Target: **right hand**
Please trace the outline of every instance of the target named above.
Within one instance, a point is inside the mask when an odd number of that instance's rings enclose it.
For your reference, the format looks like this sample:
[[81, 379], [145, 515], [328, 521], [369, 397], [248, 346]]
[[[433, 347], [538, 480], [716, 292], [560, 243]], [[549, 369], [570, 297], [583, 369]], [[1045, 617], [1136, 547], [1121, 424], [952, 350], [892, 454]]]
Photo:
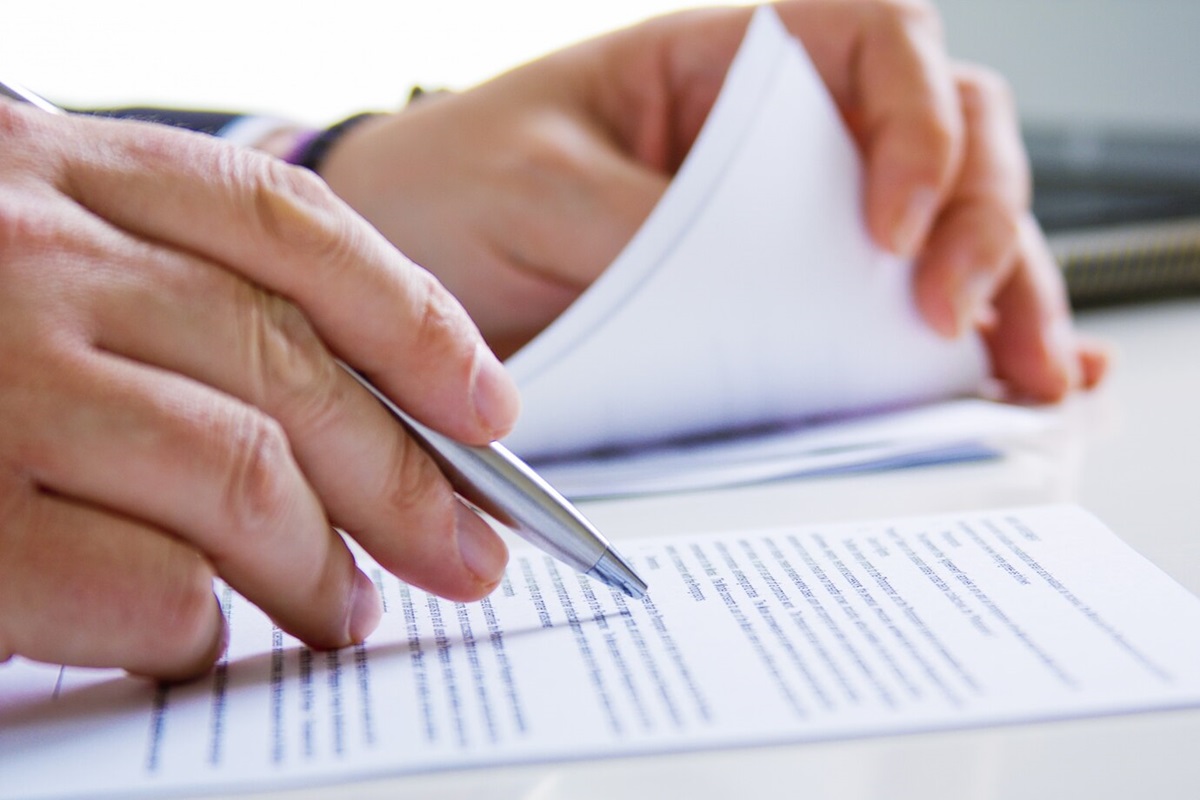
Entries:
[[435, 466], [374, 399], [336, 365], [334, 354], [357, 366], [402, 407], [447, 435], [479, 445], [500, 437], [515, 423], [517, 390], [457, 302], [303, 170], [203, 137], [144, 124], [55, 116], [0, 100], [0, 654], [69, 665], [114, 666], [158, 678], [181, 679], [204, 672], [221, 653], [226, 633], [211, 581], [218, 575], [271, 616], [284, 629], [314, 647], [335, 648], [361, 640], [376, 626], [380, 613], [378, 590], [357, 566], [334, 526], [347, 531], [391, 573], [457, 601], [477, 599], [497, 585], [508, 555], [500, 538], [459, 500]]

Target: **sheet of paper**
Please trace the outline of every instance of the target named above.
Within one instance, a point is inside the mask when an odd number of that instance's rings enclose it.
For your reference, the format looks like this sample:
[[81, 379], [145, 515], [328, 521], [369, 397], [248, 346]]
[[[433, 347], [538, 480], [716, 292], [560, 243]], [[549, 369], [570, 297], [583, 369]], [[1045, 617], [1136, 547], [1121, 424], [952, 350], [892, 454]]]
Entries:
[[796, 477], [806, 477], [993, 458], [1001, 455], [1003, 445], [1048, 429], [1054, 424], [1054, 412], [967, 398], [923, 405], [918, 407], [729, 436], [695, 439], [672, 446], [647, 447], [537, 463], [539, 473], [563, 494], [575, 500], [671, 492], [694, 491]]
[[874, 246], [863, 224], [859, 155], [820, 79], [800, 45], [786, 34], [773, 10], [757, 12], [711, 114], [678, 175], [641, 230], [597, 282], [549, 328], [508, 362], [523, 394], [524, 412], [507, 444], [526, 458], [776, 423], [829, 413], [904, 405], [976, 391], [984, 375], [984, 352], [974, 336], [949, 343], [934, 335], [918, 317], [911, 300], [909, 265]]
[[52, 669], [17, 661], [0, 667], [0, 798], [90, 797], [274, 787], [426, 770], [902, 733], [1200, 705], [1200, 603], [1081, 509], [1054, 506], [836, 525], [804, 526], [622, 542], [623, 549], [650, 584], [649, 600], [633, 603], [529, 550], [516, 550], [506, 580], [489, 600], [464, 606], [416, 592], [370, 566], [387, 604], [381, 627], [366, 646], [318, 653], [299, 645], [232, 592], [221, 596], [233, 632], [228, 657], [210, 677], [184, 686], [160, 687], [113, 672]]

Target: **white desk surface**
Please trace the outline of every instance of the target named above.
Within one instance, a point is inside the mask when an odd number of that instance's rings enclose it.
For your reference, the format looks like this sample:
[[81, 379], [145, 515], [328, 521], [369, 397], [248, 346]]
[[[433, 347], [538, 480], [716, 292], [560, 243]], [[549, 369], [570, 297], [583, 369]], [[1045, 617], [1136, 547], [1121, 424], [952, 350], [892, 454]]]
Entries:
[[[584, 510], [612, 538], [792, 522], [808, 522], [1070, 500], [1092, 510], [1116, 532], [1194, 593], [1200, 594], [1200, 357], [1200, 298], [1085, 313], [1078, 319], [1081, 329], [1110, 340], [1116, 353], [1115, 369], [1102, 389], [1068, 403], [1064, 430], [1018, 448], [992, 462], [783, 483], [700, 494], [589, 503]], [[491, 800], [601, 800], [668, 797], [708, 798], [795, 796], [900, 800], [1022, 798], [1200, 798], [1200, 710], [825, 743], [451, 772], [271, 794], [278, 798], [356, 797], [487, 798]]]

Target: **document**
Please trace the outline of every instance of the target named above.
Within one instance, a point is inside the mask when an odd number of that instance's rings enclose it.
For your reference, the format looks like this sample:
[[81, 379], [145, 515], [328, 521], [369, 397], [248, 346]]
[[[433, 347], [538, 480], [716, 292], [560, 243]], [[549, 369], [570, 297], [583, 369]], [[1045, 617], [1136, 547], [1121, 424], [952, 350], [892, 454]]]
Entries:
[[912, 300], [911, 264], [876, 247], [864, 226], [859, 154], [820, 78], [800, 44], [788, 34], [772, 9], [760, 9], [755, 15], [718, 98], [698, 138], [658, 206], [617, 259], [567, 311], [507, 363], [524, 397], [522, 418], [505, 444], [528, 459], [660, 442], [844, 414], [898, 408], [978, 392], [986, 374], [985, 350], [973, 333], [950, 342], [935, 335], [919, 317]]
[[566, 497], [581, 499], [702, 490], [776, 480], [787, 477], [806, 477], [986, 459], [1000, 456], [1004, 448], [1055, 426], [1058, 411], [1015, 406], [974, 398], [965, 398], [892, 411], [720, 436], [701, 437], [669, 446], [650, 447], [538, 462], [538, 472]]
[[317, 653], [297, 643], [229, 589], [219, 590], [232, 635], [228, 654], [209, 677], [186, 685], [160, 686], [111, 671], [53, 668], [16, 660], [0, 667], [0, 798], [114, 797], [264, 789], [444, 769], [887, 735], [1200, 705], [1200, 602], [1077, 506], [1048, 506], [922, 517], [621, 541], [622, 549], [651, 586], [646, 600], [632, 601], [530, 549], [515, 549], [506, 578], [491, 598], [470, 605], [447, 602], [410, 588], [363, 560], [382, 592], [386, 608], [379, 631], [363, 646]]

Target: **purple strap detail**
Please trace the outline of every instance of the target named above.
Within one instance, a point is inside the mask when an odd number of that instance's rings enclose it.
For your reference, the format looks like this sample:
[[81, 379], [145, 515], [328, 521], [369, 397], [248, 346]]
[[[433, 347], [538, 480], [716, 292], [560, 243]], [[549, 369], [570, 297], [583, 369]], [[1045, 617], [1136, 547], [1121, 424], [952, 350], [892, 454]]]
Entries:
[[290, 164], [297, 165], [306, 157], [313, 143], [322, 132], [319, 130], [309, 130], [303, 132], [298, 135], [291, 148], [284, 157], [283, 160]]
[[324, 130], [318, 131], [310, 137], [301, 137], [302, 141], [289, 155], [288, 162], [317, 172], [327, 153], [340, 137], [357, 125], [371, 118], [379, 116], [377, 112], [363, 112], [352, 116]]

